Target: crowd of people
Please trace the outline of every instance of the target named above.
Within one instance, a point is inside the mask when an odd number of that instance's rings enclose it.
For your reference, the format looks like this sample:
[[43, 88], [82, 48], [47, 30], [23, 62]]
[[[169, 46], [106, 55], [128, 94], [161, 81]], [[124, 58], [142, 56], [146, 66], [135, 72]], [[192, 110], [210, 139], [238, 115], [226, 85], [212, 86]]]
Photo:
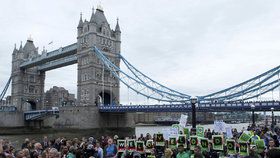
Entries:
[[[190, 157], [199, 158], [216, 158], [220, 157], [245, 158], [280, 158], [279, 142], [280, 140], [280, 130], [277, 128], [270, 130], [267, 128], [256, 127], [253, 129], [247, 129], [254, 133], [248, 142], [248, 155], [242, 157], [238, 152], [238, 139], [244, 131], [238, 131], [234, 128], [232, 132], [234, 136], [230, 139], [235, 139], [237, 143], [235, 147], [237, 152], [234, 154], [228, 154], [226, 144], [224, 144], [223, 150], [218, 151], [213, 149], [212, 136], [214, 135], [221, 134], [209, 129], [205, 130], [204, 135], [205, 138], [209, 139], [208, 150], [202, 150], [202, 149], [199, 143], [191, 150], [188, 138], [185, 145], [179, 144], [174, 149], [169, 146], [168, 138], [165, 142], [165, 145], [161, 146], [156, 146], [156, 136], [148, 133], [144, 136], [142, 133], [137, 139], [135, 135], [133, 136], [124, 138], [120, 138], [116, 135], [112, 137], [107, 136], [103, 136], [99, 139], [93, 137], [85, 138], [86, 137], [80, 139], [76, 138], [69, 139], [69, 138], [62, 137], [54, 139], [49, 139], [46, 135], [40, 140], [30, 139], [26, 138], [22, 144], [20, 149], [15, 149], [9, 140], [4, 140], [0, 138], [0, 158], [192, 158]], [[146, 144], [148, 140], [153, 140], [154, 144], [153, 145], [152, 150], [140, 152], [135, 147], [135, 150], [127, 149], [119, 151], [118, 140], [129, 140], [134, 139], [143, 142]], [[265, 147], [260, 152], [256, 150], [255, 146], [250, 146], [255, 139], [263, 139], [265, 143]]]

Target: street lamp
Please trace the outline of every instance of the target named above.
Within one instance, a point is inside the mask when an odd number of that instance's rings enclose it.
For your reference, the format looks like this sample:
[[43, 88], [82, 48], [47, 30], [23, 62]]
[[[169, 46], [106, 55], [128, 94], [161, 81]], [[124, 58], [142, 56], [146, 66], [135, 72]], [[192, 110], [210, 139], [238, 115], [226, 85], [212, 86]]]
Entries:
[[274, 108], [273, 107], [271, 108], [272, 116], [271, 128], [273, 131], [274, 127]]
[[254, 116], [255, 105], [251, 105], [252, 115], [252, 128], [256, 127], [255, 126], [255, 114]]
[[189, 100], [191, 100], [192, 112], [192, 127], [191, 131], [192, 135], [195, 135], [196, 133], [196, 104], [198, 101], [199, 100], [195, 97], [193, 97]]

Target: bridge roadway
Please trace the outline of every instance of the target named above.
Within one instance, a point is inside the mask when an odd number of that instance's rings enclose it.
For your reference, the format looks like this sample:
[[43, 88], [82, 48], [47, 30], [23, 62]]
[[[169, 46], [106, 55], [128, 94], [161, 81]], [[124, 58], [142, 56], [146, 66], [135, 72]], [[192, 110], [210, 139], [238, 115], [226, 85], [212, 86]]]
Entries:
[[[255, 105], [254, 111], [271, 111], [271, 108], [274, 108], [274, 111], [280, 111], [280, 102], [278, 101], [262, 101], [258, 102], [253, 102], [225, 103], [199, 103], [196, 109], [197, 112], [221, 112], [242, 111], [252, 111], [251, 106], [251, 105]], [[104, 113], [114, 113], [135, 112], [191, 112], [192, 108], [190, 103], [186, 103], [188, 104], [161, 105], [131, 105], [125, 106], [127, 105], [117, 106], [99, 106], [99, 112]]]
[[[78, 44], [74, 43], [67, 46], [63, 47], [62, 47], [56, 50], [49, 52], [43, 54], [37, 57], [31, 59], [24, 62], [20, 65], [20, 68], [25, 69], [30, 68], [36, 66], [40, 66], [46, 63], [51, 62], [63, 58], [75, 55], [77, 54], [77, 45]], [[68, 61], [66, 60], [66, 62], [70, 62]]]

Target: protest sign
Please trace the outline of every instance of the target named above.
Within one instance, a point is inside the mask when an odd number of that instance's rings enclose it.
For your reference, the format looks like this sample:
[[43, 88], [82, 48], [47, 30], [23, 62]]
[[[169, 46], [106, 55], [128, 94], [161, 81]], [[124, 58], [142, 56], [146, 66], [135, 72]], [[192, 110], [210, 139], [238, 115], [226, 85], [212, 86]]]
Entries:
[[226, 130], [226, 137], [228, 138], [232, 138], [233, 136], [232, 132], [232, 128], [230, 126], [225, 128]]
[[136, 141], [136, 151], [140, 153], [143, 153], [144, 151], [144, 142], [142, 141]]
[[257, 152], [260, 153], [262, 153], [265, 148], [265, 143], [263, 139], [259, 139], [261, 140], [255, 140], [255, 144], [257, 148]]
[[127, 141], [128, 147], [129, 152], [130, 151], [134, 151], [136, 147], [135, 142], [135, 140], [134, 139], [130, 139]]
[[190, 149], [193, 150], [194, 150], [194, 148], [198, 143], [198, 137], [196, 136], [190, 136]]
[[245, 156], [249, 155], [249, 152], [247, 142], [243, 142], [241, 141], [239, 142], [238, 142], [240, 147], [239, 148], [239, 153], [241, 156]]
[[172, 124], [172, 128], [176, 128], [179, 134], [180, 128], [181, 128], [179, 124]]
[[156, 136], [156, 143], [155, 141], [156, 144], [154, 145], [159, 146], [164, 146], [165, 145], [164, 138], [162, 133], [157, 133]]
[[126, 141], [124, 140], [117, 140], [117, 146], [118, 152], [124, 152], [126, 149]]
[[223, 150], [223, 136], [221, 135], [214, 135], [212, 136], [213, 144], [213, 149], [216, 150]]
[[247, 134], [246, 134], [244, 131], [240, 137], [239, 136], [239, 141], [243, 142], [241, 141], [245, 142], [248, 142], [249, 141], [251, 137]]
[[175, 149], [177, 146], [177, 137], [171, 137], [173, 136], [169, 137], [169, 146], [171, 149]]
[[146, 145], [145, 152], [147, 153], [151, 153], [151, 152], [153, 149], [153, 140], [147, 140]]
[[178, 143], [176, 144], [180, 145], [184, 145], [185, 148], [186, 146], [186, 136], [184, 135], [179, 135], [178, 138]]
[[227, 148], [228, 154], [232, 155], [235, 154], [236, 154], [235, 140], [229, 139], [227, 140], [226, 141]]
[[168, 139], [170, 135], [170, 128], [166, 128], [161, 130], [163, 131], [162, 132], [164, 139]]
[[225, 124], [222, 120], [218, 121], [216, 121], [218, 120], [214, 121], [214, 128], [215, 132], [223, 133], [221, 132], [225, 131]]
[[185, 136], [186, 134], [186, 138], [189, 139], [190, 133], [190, 132], [189, 128], [185, 128], [183, 129]]
[[188, 116], [183, 114], [181, 114], [179, 125], [182, 127], [186, 127], [187, 121]]
[[208, 149], [208, 145], [209, 143], [207, 138], [200, 138], [200, 143], [202, 150], [207, 151], [208, 151], [209, 147]]
[[196, 134], [198, 137], [202, 137], [203, 139], [204, 135], [204, 127], [200, 126], [197, 126], [196, 129]]

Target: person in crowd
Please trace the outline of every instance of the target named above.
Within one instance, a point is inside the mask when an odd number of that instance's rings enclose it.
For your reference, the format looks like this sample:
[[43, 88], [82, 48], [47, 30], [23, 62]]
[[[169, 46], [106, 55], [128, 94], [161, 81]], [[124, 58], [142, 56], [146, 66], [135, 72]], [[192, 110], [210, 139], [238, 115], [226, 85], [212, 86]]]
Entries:
[[102, 149], [100, 144], [98, 141], [96, 144], [95, 150], [97, 153], [97, 157], [95, 158], [103, 158], [103, 149]]
[[194, 158], [203, 158], [202, 152], [201, 151], [201, 147], [199, 146], [195, 146], [194, 149]]
[[61, 157], [60, 154], [56, 148], [51, 148], [49, 151], [49, 158], [60, 158]]
[[49, 147], [49, 141], [47, 136], [45, 136], [44, 135], [43, 140], [41, 143], [43, 150]]
[[75, 153], [75, 147], [74, 146], [70, 146], [69, 149], [68, 153], [66, 157], [67, 158], [76, 158], [74, 151]]
[[176, 158], [190, 158], [190, 157], [189, 153], [185, 152], [184, 149], [184, 145], [180, 144], [179, 146], [178, 144], [178, 155], [177, 153]]
[[37, 143], [34, 144], [34, 149], [31, 153], [30, 156], [31, 154], [31, 158], [38, 158], [42, 153], [43, 149], [41, 144], [37, 142]]
[[21, 147], [21, 149], [28, 148], [30, 142], [28, 138], [27, 137]]
[[113, 142], [112, 138], [109, 138], [108, 140], [108, 144], [106, 148], [106, 158], [112, 158], [116, 156], [117, 152], [117, 148], [115, 144], [113, 144]]
[[165, 158], [172, 158], [173, 152], [170, 148], [166, 148], [164, 152], [164, 154]]

